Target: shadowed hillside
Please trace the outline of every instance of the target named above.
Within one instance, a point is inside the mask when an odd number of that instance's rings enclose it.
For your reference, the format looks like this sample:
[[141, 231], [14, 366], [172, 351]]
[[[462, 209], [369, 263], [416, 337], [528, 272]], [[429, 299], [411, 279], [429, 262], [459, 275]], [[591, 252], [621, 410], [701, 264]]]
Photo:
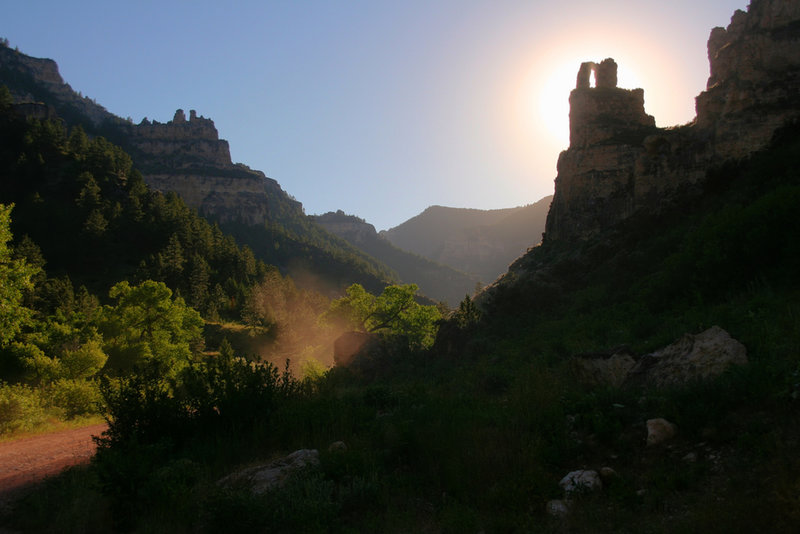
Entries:
[[467, 275], [461, 272], [418, 255], [402, 250], [377, 233], [372, 225], [357, 217], [339, 212], [312, 217], [317, 223], [330, 232], [344, 239], [357, 248], [384, 263], [397, 273], [401, 282], [418, 284], [422, 293], [431, 298], [445, 302], [451, 306], [455, 305], [467, 295], [471, 295], [479, 282], [477, 277]]
[[552, 197], [548, 196], [530, 205], [513, 208], [494, 210], [482, 210], [433, 206], [398, 226], [380, 233], [384, 237], [396, 246], [453, 268], [477, 276], [483, 283], [490, 283], [507, 270], [508, 265], [531, 247], [539, 243], [545, 226], [545, 221]]

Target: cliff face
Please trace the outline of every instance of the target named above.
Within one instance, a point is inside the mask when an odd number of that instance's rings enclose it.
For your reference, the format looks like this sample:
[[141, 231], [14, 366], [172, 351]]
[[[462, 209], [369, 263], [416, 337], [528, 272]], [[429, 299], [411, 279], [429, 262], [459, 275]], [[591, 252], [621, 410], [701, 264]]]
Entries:
[[355, 216], [345, 214], [340, 210], [334, 213], [332, 212], [317, 216], [313, 216], [313, 219], [321, 226], [331, 233], [340, 237], [360, 248], [380, 238], [374, 226]]
[[71, 125], [81, 124], [90, 135], [102, 135], [125, 148], [133, 157], [136, 165], [150, 186], [164, 192], [171, 191], [180, 195], [188, 205], [207, 215], [223, 222], [240, 222], [251, 225], [259, 225], [272, 218], [294, 218], [303, 216], [302, 205], [288, 196], [276, 181], [244, 165], [232, 163], [228, 142], [220, 138], [213, 121], [190, 111], [188, 120], [183, 110], [178, 110], [168, 123], [144, 120], [138, 126], [115, 116], [89, 98], [77, 94], [62, 78], [54, 60], [31, 57], [5, 46], [0, 46], [0, 82], [9, 87], [19, 112], [30, 117], [51, 118], [54, 113]]
[[[672, 195], [702, 186], [708, 168], [727, 160], [743, 158], [767, 146], [777, 129], [800, 118], [800, 3], [783, 0], [753, 0], [747, 13], [736, 11], [727, 29], [714, 28], [708, 44], [711, 75], [706, 90], [696, 98], [697, 120], [683, 127], [658, 129], [643, 109], [643, 89], [628, 90], [616, 88], [616, 65], [610, 58], [599, 64], [585, 63], [580, 67], [576, 88], [570, 95], [570, 147], [559, 156], [554, 199], [547, 219], [545, 240], [549, 241], [586, 239], [641, 210], [659, 210]], [[591, 71], [596, 73], [597, 87], [588, 87]]]
[[85, 117], [95, 126], [108, 122], [119, 123], [123, 121], [89, 98], [77, 94], [61, 77], [56, 62], [50, 59], [30, 57], [6, 46], [0, 45], [0, 79], [9, 89], [16, 103], [35, 103], [44, 101], [56, 107], [59, 115], [64, 118], [75, 116]]
[[[261, 173], [240, 164], [234, 165], [231, 160], [228, 142], [219, 138], [217, 130], [212, 120], [199, 116], [191, 109], [188, 121], [183, 110], [178, 109], [172, 121], [164, 124], [144, 119], [139, 125], [128, 127], [127, 143], [148, 184], [161, 191], [172, 191], [180, 195], [188, 205], [197, 209], [202, 213], [224, 222], [237, 221], [252, 225], [262, 224], [270, 215], [268, 193], [289, 198], [276, 183]], [[302, 214], [302, 207], [295, 202], [298, 211]]]

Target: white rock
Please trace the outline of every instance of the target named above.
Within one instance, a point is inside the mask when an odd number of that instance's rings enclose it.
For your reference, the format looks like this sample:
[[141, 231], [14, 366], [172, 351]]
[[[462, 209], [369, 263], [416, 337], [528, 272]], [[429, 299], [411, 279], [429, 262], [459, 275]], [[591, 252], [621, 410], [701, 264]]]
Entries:
[[563, 500], [549, 500], [546, 506], [547, 513], [554, 517], [560, 518], [566, 516], [569, 512], [569, 507], [567, 503]]
[[743, 344], [731, 337], [728, 332], [716, 325], [699, 334], [695, 335], [687, 334], [670, 345], [653, 353], [641, 357], [629, 371], [626, 384], [644, 384], [660, 387], [681, 385], [718, 376], [731, 366], [747, 364], [747, 351]]
[[674, 437], [677, 431], [677, 427], [672, 423], [662, 418], [656, 418], [654, 419], [647, 420], [646, 424], [648, 433], [647, 438], [647, 446], [655, 446], [663, 443]]
[[335, 441], [329, 445], [328, 450], [329, 452], [333, 453], [346, 452], [348, 448], [346, 444], [342, 441]]
[[307, 467], [319, 465], [319, 452], [315, 449], [301, 449], [268, 464], [251, 467], [231, 474], [218, 481], [218, 485], [225, 487], [245, 485], [249, 487], [253, 494], [259, 494], [284, 485], [289, 477], [298, 471]]
[[560, 481], [559, 485], [564, 491], [567, 497], [573, 494], [580, 493], [588, 493], [602, 489], [603, 485], [600, 476], [596, 470], [577, 470], [569, 473]]

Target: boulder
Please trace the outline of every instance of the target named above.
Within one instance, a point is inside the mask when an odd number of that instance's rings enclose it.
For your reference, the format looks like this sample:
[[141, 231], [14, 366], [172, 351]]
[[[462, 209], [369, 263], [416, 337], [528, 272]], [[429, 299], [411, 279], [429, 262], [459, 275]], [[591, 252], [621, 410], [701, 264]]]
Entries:
[[621, 386], [626, 379], [630, 370], [636, 365], [635, 355], [626, 347], [620, 347], [604, 353], [581, 354], [574, 357], [570, 360], [570, 366], [577, 380], [583, 383], [593, 385], [604, 385]]
[[336, 441], [331, 443], [328, 448], [328, 452], [333, 453], [342, 453], [348, 451], [347, 445], [342, 441]]
[[598, 472], [594, 470], [578, 470], [568, 473], [559, 483], [560, 487], [563, 489], [567, 498], [575, 494], [588, 493], [601, 490], [603, 486], [601, 478]]
[[546, 506], [547, 513], [552, 516], [558, 518], [562, 518], [569, 514], [569, 507], [567, 502], [563, 500], [549, 500]]
[[602, 467], [599, 472], [601, 479], [607, 484], [619, 478], [619, 474], [611, 467]]
[[283, 486], [292, 475], [308, 467], [319, 465], [319, 452], [315, 449], [301, 449], [268, 464], [253, 466], [231, 474], [218, 481], [218, 485], [226, 488], [243, 486], [249, 488], [253, 494], [257, 495]]
[[644, 385], [662, 387], [681, 385], [718, 376], [731, 366], [747, 364], [746, 347], [734, 339], [724, 330], [718, 326], [714, 326], [697, 335], [687, 334], [669, 346], [640, 358], [634, 367], [630, 369], [626, 381], [627, 385]]
[[673, 438], [677, 432], [677, 427], [665, 419], [661, 418], [654, 418], [656, 419], [651, 419], [646, 422], [647, 430], [647, 446], [657, 446]]

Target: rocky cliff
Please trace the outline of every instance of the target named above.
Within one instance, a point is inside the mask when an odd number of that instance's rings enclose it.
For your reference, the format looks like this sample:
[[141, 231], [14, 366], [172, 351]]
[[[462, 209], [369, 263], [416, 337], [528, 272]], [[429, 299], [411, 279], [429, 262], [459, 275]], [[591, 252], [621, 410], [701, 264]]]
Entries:
[[52, 115], [53, 111], [69, 125], [81, 124], [90, 135], [103, 135], [128, 150], [149, 185], [155, 189], [176, 192], [191, 206], [206, 215], [223, 222], [239, 222], [250, 225], [258, 225], [271, 218], [295, 218], [303, 216], [302, 205], [288, 196], [276, 181], [266, 177], [263, 173], [232, 162], [228, 142], [220, 138], [213, 121], [190, 110], [188, 119], [183, 110], [177, 110], [172, 120], [165, 123], [145, 119], [138, 125], [115, 116], [89, 98], [76, 93], [61, 77], [56, 62], [50, 59], [31, 57], [5, 46], [0, 46], [0, 82], [9, 88], [20, 112], [30, 116]]
[[276, 181], [244, 165], [232, 163], [228, 142], [219, 138], [217, 130], [212, 120], [199, 116], [191, 109], [188, 121], [182, 109], [178, 109], [170, 122], [162, 123], [145, 119], [139, 124], [126, 127], [127, 146], [133, 155], [147, 182], [157, 190], [177, 192], [188, 205], [197, 209], [203, 214], [224, 222], [234, 221], [250, 225], [260, 225], [274, 213], [270, 208], [270, 199], [291, 205], [298, 216], [303, 214], [301, 204], [288, 198]]
[[35, 103], [44, 101], [53, 106], [62, 118], [69, 120], [75, 117], [85, 117], [94, 128], [105, 123], [122, 124], [123, 120], [110, 113], [91, 99], [75, 92], [61, 77], [56, 62], [51, 59], [30, 57], [5, 45], [0, 45], [0, 80], [8, 87], [16, 103]]
[[[554, 198], [547, 219], [545, 240], [549, 241], [578, 240], [586, 239], [643, 210], [658, 211], [678, 195], [701, 189], [709, 169], [725, 161], [744, 158], [768, 145], [776, 131], [800, 118], [800, 2], [785, 0], [753, 0], [747, 12], [736, 11], [728, 27], [713, 29], [708, 44], [710, 74], [706, 90], [696, 98], [696, 119], [688, 125], [663, 129], [656, 128], [653, 119], [644, 112], [642, 89], [627, 90], [616, 87], [616, 63], [610, 58], [600, 63], [588, 62], [580, 66], [576, 87], [570, 94], [570, 147], [559, 156]], [[588, 86], [592, 71], [597, 81], [595, 87]]]

